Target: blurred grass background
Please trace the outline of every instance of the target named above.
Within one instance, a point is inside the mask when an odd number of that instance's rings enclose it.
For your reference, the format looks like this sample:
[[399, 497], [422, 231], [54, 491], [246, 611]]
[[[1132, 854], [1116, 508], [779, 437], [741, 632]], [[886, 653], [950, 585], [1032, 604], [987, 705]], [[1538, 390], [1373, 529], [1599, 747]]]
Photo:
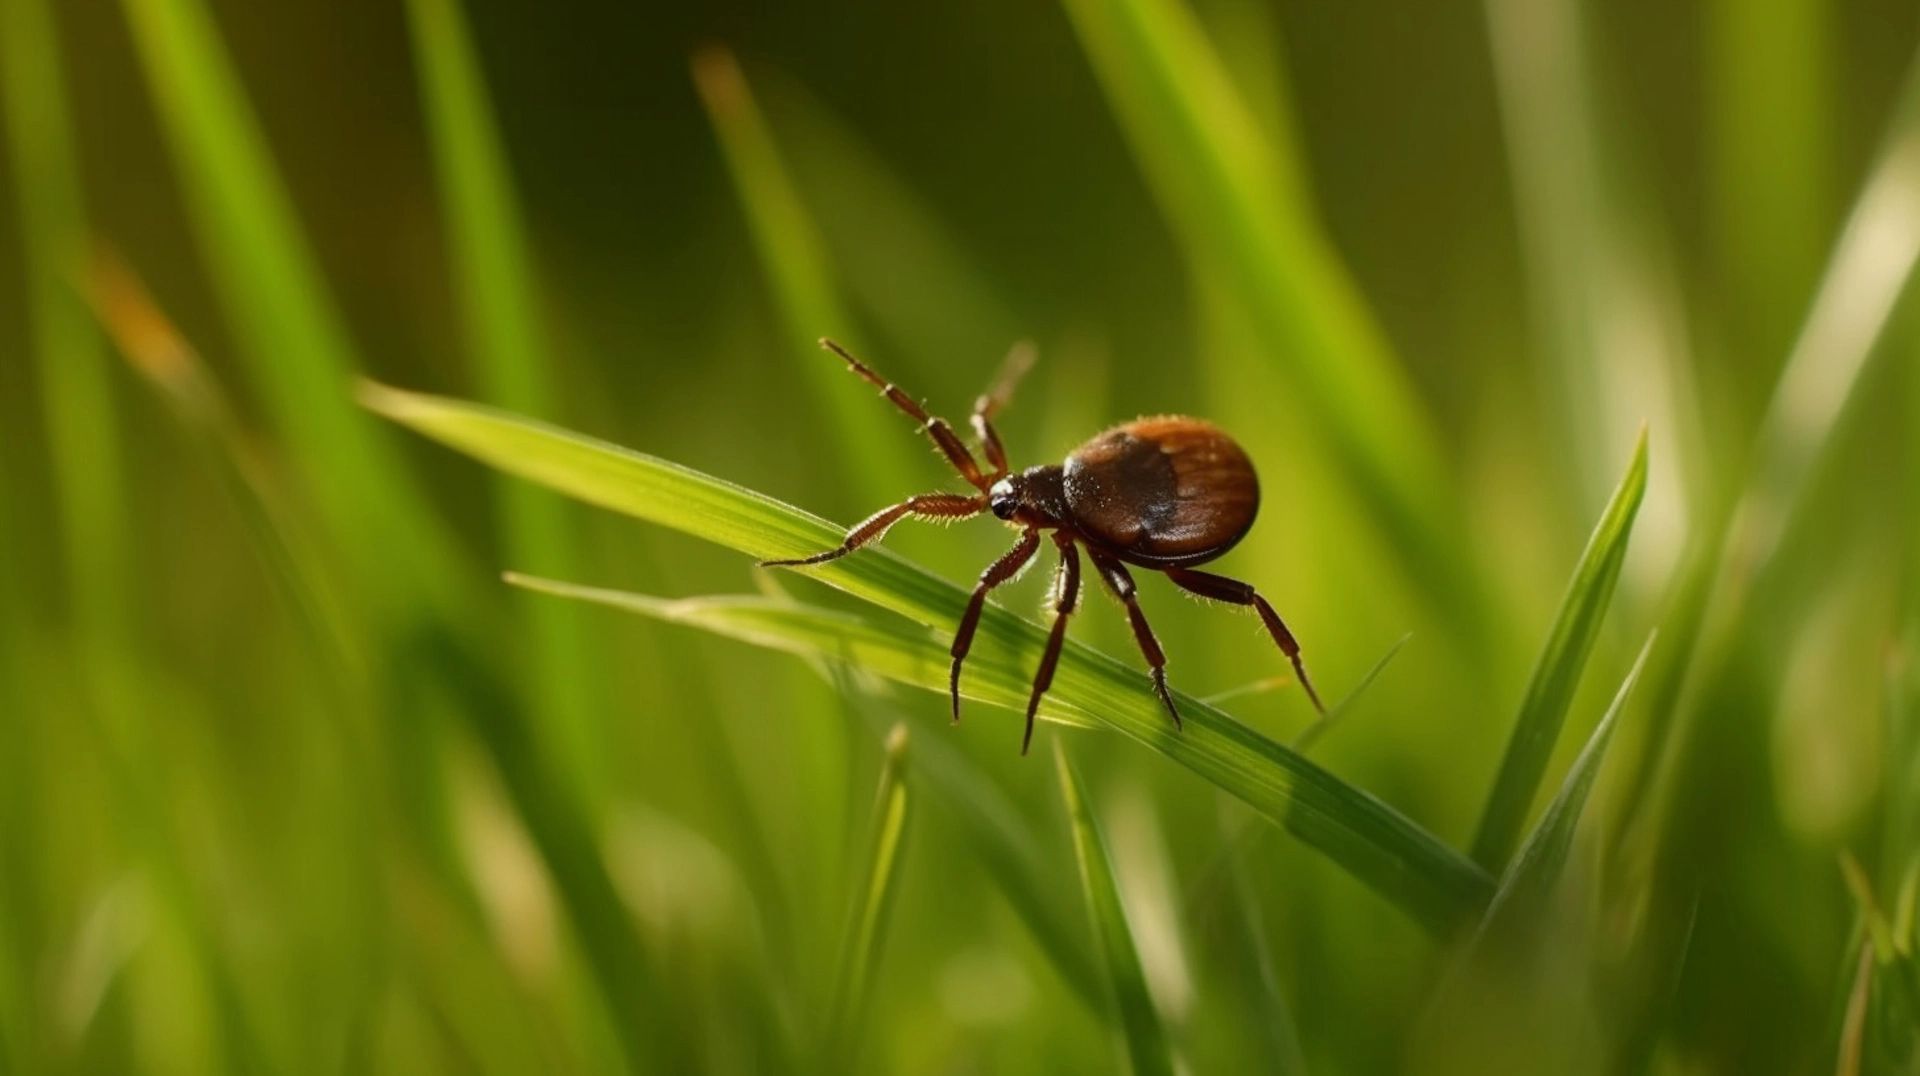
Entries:
[[[0, 1072], [670, 1071], [1917, 1072], [1914, 919], [1920, 880], [1920, 336], [1905, 293], [1920, 241], [1920, 17], [1889, 0], [1597, 4], [1524, 0], [1414, 7], [1189, 0], [1069, 0], [1061, 5], [710, 5], [0, 0]], [[1411, 637], [1312, 746], [1312, 758], [1511, 884], [1477, 927], [1435, 932], [1203, 779], [1103, 732], [1043, 727], [1074, 761], [1017, 756], [1017, 715], [979, 705], [953, 730], [938, 697], [666, 623], [507, 590], [501, 568], [670, 597], [765, 592], [851, 612], [865, 607], [687, 536], [574, 504], [410, 438], [355, 404], [354, 377], [490, 402], [696, 468], [844, 523], [905, 494], [953, 485], [924, 443], [812, 343], [838, 336], [943, 414], [960, 416], [1016, 339], [1034, 340], [1042, 361], [999, 423], [1017, 463], [1054, 461], [1109, 421], [1166, 410], [1211, 416], [1244, 439], [1265, 483], [1261, 524], [1219, 569], [1257, 583], [1289, 619], [1330, 702]], [[1208, 697], [1284, 671], [1251, 620], [1141, 584], [1177, 688]], [[1572, 588], [1597, 609], [1564, 638], [1555, 611], [1646, 422], [1651, 469], [1626, 558]], [[897, 530], [887, 546], [961, 583], [1004, 548], [1004, 532], [978, 524]], [[1313, 715], [1288, 683], [1221, 704], [1266, 738], [1290, 741]], [[1089, 591], [1074, 636], [1133, 665], [1124, 619]], [[1590, 737], [1650, 632], [1646, 670], [1603, 734]], [[1002, 604], [1033, 616], [1042, 584], [1027, 579]]]

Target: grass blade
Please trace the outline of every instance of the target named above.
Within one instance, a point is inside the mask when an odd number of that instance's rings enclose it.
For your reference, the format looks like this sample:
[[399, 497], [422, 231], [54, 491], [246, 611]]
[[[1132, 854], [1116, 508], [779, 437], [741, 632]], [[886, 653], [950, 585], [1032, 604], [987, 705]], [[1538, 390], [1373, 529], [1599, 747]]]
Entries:
[[1619, 717], [1651, 652], [1654, 638], [1649, 638], [1621, 683], [1609, 707], [1596, 726], [1549, 807], [1514, 858], [1488, 908], [1480, 933], [1487, 934], [1501, 931], [1506, 924], [1540, 906], [1561, 874], [1580, 817], [1593, 787]]
[[[1285, 997], [1273, 958], [1273, 947], [1245, 856], [1230, 853], [1226, 858], [1227, 888], [1237, 935], [1242, 991], [1260, 1042], [1267, 1052], [1266, 1070], [1278, 1076], [1305, 1076], [1307, 1069], [1293, 1012]], [[1232, 843], [1235, 835], [1223, 825], [1223, 835]]]
[[1473, 846], [1473, 859], [1491, 871], [1502, 867], [1514, 847], [1531, 807], [1618, 578], [1635, 516], [1645, 491], [1647, 478], [1647, 439], [1643, 428], [1628, 468], [1589, 539], [1532, 676]]
[[50, 5], [44, 0], [18, 0], [0, 6], [0, 98], [18, 209], [18, 232], [25, 276], [29, 324], [55, 480], [53, 486], [75, 615], [88, 636], [123, 631], [128, 568], [119, 428], [106, 357], [87, 311], [65, 281], [84, 256], [88, 230], [67, 103], [61, 50]]
[[334, 540], [354, 558], [357, 579], [385, 581], [380, 593], [447, 593], [458, 559], [438, 520], [400, 477], [406, 473], [376, 428], [354, 410], [349, 393], [357, 359], [343, 323], [330, 302], [319, 267], [301, 234], [293, 206], [272, 165], [264, 138], [203, 0], [122, 0], [177, 167], [201, 250], [253, 381], [298, 462]]
[[[198, 353], [157, 306], [141, 282], [111, 251], [97, 251], [86, 276], [87, 291], [102, 321], [131, 368], [151, 385], [217, 472], [267, 566], [305, 630], [332, 687], [350, 692], [366, 687], [367, 659], [338, 600], [338, 588], [281, 488], [250, 449], [224, 393]], [[358, 704], [342, 707], [347, 717], [358, 716]]]
[[[951, 738], [931, 734], [915, 741], [913, 774], [917, 791], [950, 817], [1011, 906], [1067, 985], [1089, 1006], [1099, 1006], [1102, 988], [1087, 948], [1077, 943], [1078, 933], [1068, 921], [1057, 895], [1057, 874], [1035, 834], [1029, 815], [1018, 808], [1004, 787]], [[852, 674], [858, 666], [816, 655], [812, 662], [844, 697], [863, 691]], [[859, 707], [878, 734], [890, 727], [881, 714], [897, 708], [871, 705]], [[509, 574], [508, 582], [545, 590], [544, 582]], [[870, 691], [861, 693], [869, 703], [878, 702]]]
[[1212, 266], [1247, 314], [1269, 355], [1286, 357], [1282, 372], [1319, 435], [1414, 580], [1441, 606], [1478, 628], [1485, 612], [1442, 492], [1447, 487], [1437, 438], [1349, 275], [1316, 220], [1293, 149], [1261, 134], [1191, 14], [1174, 0], [1068, 0], [1067, 9], [1106, 92], [1195, 265]]
[[[907, 463], [908, 453], [870, 453], [870, 446], [902, 442], [902, 424], [844, 377], [845, 365], [814, 347], [814, 340], [827, 335], [850, 345], [860, 338], [837, 289], [825, 245], [795, 186], [736, 59], [725, 48], [709, 47], [693, 60], [693, 78], [717, 135], [775, 297], [786, 339], [796, 342], [791, 355], [800, 378], [834, 431], [830, 439], [846, 459], [862, 460], [855, 482], [876, 498], [894, 499], [917, 480]], [[881, 360], [879, 369], [892, 370], [897, 364]]]
[[[482, 395], [501, 405], [533, 413], [551, 413], [556, 394], [549, 372], [525, 230], [516, 210], [512, 180], [469, 30], [457, 0], [410, 0], [407, 7], [429, 131], [432, 137], [467, 345], [476, 361]], [[545, 721], [554, 725], [571, 772], [587, 776], [591, 785], [605, 778], [605, 753], [597, 749], [589, 640], [577, 610], [552, 603], [522, 603], [534, 655], [532, 663]], [[496, 491], [498, 520], [505, 550], [515, 563], [563, 576], [579, 574], [578, 546], [567, 505], [552, 493], [504, 481]]]
[[972, 258], [961, 240], [874, 147], [815, 95], [788, 79], [762, 78], [771, 122], [784, 136], [798, 190], [818, 221], [845, 292], [866, 320], [893, 342], [911, 347], [926, 368], [982, 369], [1027, 331], [992, 276]]
[[1691, 693], [1724, 661], [1743, 626], [1746, 601], [1773, 567], [1775, 553], [1802, 505], [1817, 464], [1839, 431], [1844, 413], [1920, 259], [1920, 51], [1911, 57], [1899, 101], [1873, 166], [1831, 252], [1820, 285], [1772, 393], [1756, 439], [1750, 467], [1732, 510], [1719, 516], [1706, 531], [1679, 584], [1684, 620], [1663, 635], [1647, 691], [1654, 723], [1648, 738], [1653, 747], [1638, 760], [1627, 801], [1632, 829], [1675, 827], [1678, 805], [1700, 768], [1719, 764], [1701, 751], [1706, 733], [1691, 706]]
[[[1065, 649], [1050, 700], [1055, 713], [1079, 713], [1189, 767], [1293, 831], [1431, 927], [1441, 930], [1477, 913], [1492, 887], [1489, 875], [1390, 808], [1211, 706], [1183, 698], [1186, 732], [1173, 730], [1137, 670], [1071, 640]], [[703, 538], [760, 559], [797, 556], [833, 545], [842, 531], [828, 522], [761, 495], [675, 464], [474, 404], [368, 385], [361, 395], [370, 408], [493, 466], [598, 505]], [[881, 549], [821, 565], [810, 573], [823, 582], [928, 626], [951, 631], [965, 603], [963, 590]], [[980, 652], [1037, 654], [1045, 638], [1043, 628], [991, 605], [979, 626]], [[963, 685], [979, 691], [977, 675]]]
[[898, 882], [898, 867], [910, 815], [911, 799], [905, 777], [909, 737], [905, 724], [896, 724], [887, 737], [881, 775], [875, 797], [865, 885], [861, 888], [845, 942], [827, 1025], [827, 1062], [844, 1070], [853, 1066], [857, 1055], [859, 1025], [868, 1006], [872, 982]]
[[1055, 741], [1055, 757], [1086, 902], [1095, 936], [1112, 987], [1116, 1010], [1133, 1072], [1138, 1076], [1174, 1072], [1169, 1043], [1148, 988], [1124, 908], [1120, 900], [1105, 840], [1087, 802], [1084, 788], [1064, 749]]
[[484, 667], [449, 629], [431, 625], [407, 641], [400, 657], [443, 672], [437, 683], [456, 694], [461, 711], [497, 769], [500, 780], [551, 876], [576, 931], [583, 960], [606, 1006], [606, 1014], [631, 1072], [696, 1071], [687, 1054], [690, 1042], [673, 1032], [676, 1009], [649, 961], [643, 942], [614, 884], [588, 818], [529, 732], [532, 725], [518, 698], [491, 668]]
[[[1548, 808], [1505, 873], [1483, 919], [1457, 951], [1421, 1022], [1424, 1051], [1446, 1054], [1464, 1048], [1468, 1056], [1483, 1060], [1490, 1042], [1484, 1037], [1506, 1020], [1550, 1021], [1558, 1008], [1586, 991], [1584, 983], [1566, 981], [1565, 950], [1583, 945], [1586, 932], [1563, 919], [1542, 914], [1560, 881], [1579, 821], [1624, 706], [1653, 646], [1649, 637]], [[1523, 1031], [1509, 1048], [1529, 1054], [1527, 1068], [1564, 1063], [1550, 1037], [1532, 1038]]]

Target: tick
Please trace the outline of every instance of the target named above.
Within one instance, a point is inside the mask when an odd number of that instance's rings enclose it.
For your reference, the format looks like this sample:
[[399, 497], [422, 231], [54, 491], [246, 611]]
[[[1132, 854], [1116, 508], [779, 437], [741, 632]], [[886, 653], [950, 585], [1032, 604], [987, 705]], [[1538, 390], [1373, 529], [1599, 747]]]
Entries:
[[1204, 420], [1179, 416], [1146, 417], [1110, 428], [1073, 450], [1063, 463], [1013, 471], [991, 419], [1006, 403], [1028, 363], [1025, 352], [1015, 353], [989, 392], [977, 398], [969, 421], [991, 470], [985, 472], [953, 428], [835, 342], [820, 341], [919, 425], [976, 493], [927, 492], [885, 508], [853, 527], [838, 547], [808, 557], [760, 562], [763, 566], [808, 567], [837, 559], [881, 538], [904, 517], [950, 522], [989, 512], [1021, 533], [1013, 547], [984, 570], [973, 590], [951, 646], [950, 694], [954, 721], [959, 720], [959, 678], [989, 591], [1017, 576], [1038, 552], [1045, 531], [1058, 549], [1059, 562], [1051, 595], [1054, 617], [1026, 710], [1022, 754], [1030, 747], [1038, 705], [1051, 684], [1070, 615], [1077, 610], [1081, 583], [1079, 549], [1082, 545], [1102, 583], [1125, 607], [1154, 689], [1178, 729], [1182, 719], [1167, 687], [1164, 653], [1139, 605], [1130, 566], [1163, 573], [1177, 586], [1198, 596], [1255, 609], [1316, 709], [1325, 712], [1304, 668], [1298, 643], [1271, 604], [1248, 583], [1195, 569], [1232, 549], [1251, 528], [1259, 505], [1259, 486], [1250, 458], [1227, 434]]

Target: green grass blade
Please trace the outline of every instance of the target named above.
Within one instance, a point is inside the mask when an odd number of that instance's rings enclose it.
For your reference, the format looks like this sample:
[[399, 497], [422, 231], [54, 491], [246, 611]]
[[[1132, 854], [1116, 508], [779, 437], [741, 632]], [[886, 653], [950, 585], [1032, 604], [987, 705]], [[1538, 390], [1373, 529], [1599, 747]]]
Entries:
[[[773, 292], [796, 371], [833, 431], [825, 441], [846, 460], [861, 460], [856, 484], [877, 501], [898, 499], [900, 491], [929, 483], [929, 475], [907, 465], [911, 453], [872, 453], [873, 446], [903, 444], [912, 425], [846, 375], [844, 363], [814, 345], [820, 337], [831, 337], [856, 349], [860, 337], [838, 291], [825, 243], [797, 190], [738, 63], [730, 52], [714, 46], [698, 54], [693, 61], [694, 81], [711, 120]], [[881, 372], [896, 371], [900, 364], [882, 356], [869, 356]]]
[[[512, 179], [469, 30], [457, 0], [410, 0], [408, 7], [415, 57], [422, 74], [423, 102], [433, 144], [467, 346], [476, 362], [481, 394], [492, 402], [530, 413], [553, 413], [555, 398], [525, 230], [516, 209]], [[533, 670], [545, 723], [553, 725], [570, 769], [594, 786], [604, 779], [605, 757], [593, 728], [595, 712], [589, 640], [577, 610], [553, 603], [523, 603], [519, 611], [529, 626]], [[507, 556], [531, 569], [566, 576], [579, 574], [578, 546], [567, 504], [549, 492], [504, 481], [496, 491], [498, 522]]]
[[673, 1031], [677, 1010], [651, 963], [635, 924], [612, 881], [593, 826], [566, 783], [529, 733], [532, 723], [508, 684], [475, 660], [470, 649], [448, 629], [430, 625], [406, 642], [401, 658], [441, 671], [438, 683], [458, 696], [455, 700], [496, 767], [500, 780], [553, 880], [573, 926], [585, 965], [606, 1005], [606, 1014], [631, 1072], [696, 1071], [688, 1055], [689, 1041]]
[[788, 148], [796, 187], [817, 220], [840, 280], [861, 314], [889, 340], [913, 348], [923, 366], [978, 370], [981, 387], [998, 356], [1028, 332], [991, 276], [969, 255], [963, 243], [879, 152], [813, 94], [791, 81], [763, 78], [770, 120]]
[[334, 540], [353, 556], [358, 578], [390, 583], [381, 593], [412, 593], [447, 586], [457, 559], [439, 521], [401, 478], [406, 473], [377, 428], [354, 411], [349, 391], [358, 360], [271, 160], [261, 131], [203, 0], [122, 0], [133, 37], [180, 176], [195, 233], [252, 380], [300, 466]]
[[1130, 140], [1196, 265], [1209, 266], [1243, 309], [1321, 437], [1413, 580], [1443, 607], [1478, 628], [1484, 614], [1455, 521], [1447, 510], [1439, 441], [1355, 285], [1317, 222], [1293, 148], [1262, 135], [1190, 12], [1174, 0], [1068, 0], [1067, 10]]
[[1051, 961], [1064, 982], [1089, 1006], [1100, 1005], [1103, 989], [1088, 948], [1080, 940], [1057, 897], [1058, 875], [1033, 831], [1031, 819], [1020, 811], [1003, 788], [958, 748], [939, 735], [922, 737], [915, 745], [915, 776], [930, 801], [956, 822], [980, 863], [994, 879], [1006, 901], [1026, 924], [1034, 940]]
[[1708, 526], [1679, 586], [1685, 622], [1663, 633], [1648, 686], [1653, 722], [1648, 738], [1655, 747], [1639, 760], [1629, 805], [1635, 830], [1644, 821], [1663, 827], [1673, 824], [1676, 804], [1692, 782], [1695, 767], [1718, 764], [1703, 755], [1688, 692], [1721, 662], [1743, 626], [1747, 599], [1773, 567], [1774, 555], [1802, 505], [1817, 464], [1842, 426], [1842, 417], [1920, 259], [1920, 51], [1910, 58], [1900, 98], [1877, 156], [1830, 255], [1818, 289], [1774, 390], [1757, 436], [1750, 467], [1732, 508]]
[[[962, 836], [1067, 985], [1091, 1008], [1101, 1004], [1102, 986], [1076, 927], [1068, 922], [1062, 902], [1057, 899], [1057, 874], [1033, 829], [1031, 818], [1019, 809], [1003, 786], [948, 736], [929, 735], [915, 741], [913, 774], [917, 792], [956, 824]], [[859, 668], [850, 662], [830, 662], [816, 652], [812, 660], [839, 692], [848, 697], [862, 690], [851, 674]], [[897, 707], [861, 707], [878, 734], [887, 727], [880, 719], [882, 713], [893, 715]], [[507, 581], [545, 592], [548, 582], [509, 574]], [[864, 629], [856, 618], [851, 618], [854, 632]], [[807, 653], [796, 641], [793, 652]], [[829, 639], [835, 627], [828, 623]]]
[[1590, 537], [1561, 604], [1556, 620], [1536, 665], [1473, 846], [1473, 859], [1490, 870], [1502, 869], [1524, 825], [1613, 592], [1625, 557], [1634, 519], [1645, 491], [1647, 476], [1647, 439], [1643, 428], [1629, 466]]
[[1538, 910], [1561, 875], [1578, 822], [1597, 777], [1619, 717], [1652, 650], [1654, 638], [1650, 636], [1619, 686], [1607, 710], [1594, 729], [1547, 810], [1515, 856], [1490, 904], [1481, 928], [1481, 934], [1499, 933], [1509, 923]]
[[856, 1061], [860, 1022], [867, 1010], [886, 928], [898, 882], [898, 868], [909, 821], [912, 799], [905, 779], [909, 738], [905, 725], [896, 725], [887, 737], [883, 765], [873, 807], [865, 883], [860, 889], [843, 949], [827, 1026], [827, 1063], [846, 1069]]
[[1118, 892], [1105, 840], [1087, 802], [1084, 787], [1061, 745], [1055, 741], [1055, 759], [1067, 812], [1082, 886], [1097, 943], [1112, 989], [1118, 1018], [1134, 1076], [1171, 1075], [1175, 1069], [1169, 1043], [1147, 985], [1126, 913]]
[[[1264, 1070], [1279, 1076], [1305, 1076], [1307, 1070], [1292, 1009], [1283, 993], [1261, 902], [1256, 894], [1245, 855], [1231, 854], [1226, 857], [1227, 887], [1238, 937], [1237, 954], [1246, 998], [1258, 1039], [1268, 1054]], [[1234, 834], [1225, 826], [1221, 834], [1233, 843]]]
[[53, 487], [72, 603], [83, 631], [90, 636], [124, 631], [128, 567], [119, 427], [106, 357], [90, 317], [66, 280], [84, 259], [88, 229], [67, 102], [61, 50], [50, 5], [44, 0], [12, 0], [0, 6], [0, 99], [18, 209], [18, 231], [27, 291], [27, 311], [54, 476]]
[[[1633, 663], [1554, 798], [1508, 868], [1482, 920], [1459, 947], [1421, 1022], [1424, 1037], [1446, 1042], [1456, 1039], [1459, 1027], [1486, 1023], [1488, 1011], [1503, 1014], [1496, 1021], [1522, 1012], [1537, 1013], [1526, 1004], [1548, 992], [1580, 992], [1580, 984], [1547, 983], [1536, 978], [1551, 973], [1545, 969], [1565, 966], [1541, 958], [1561, 945], [1576, 944], [1577, 932], [1565, 935], [1566, 921], [1547, 915], [1549, 901], [1560, 882], [1578, 824], [1622, 712], [1652, 648], [1651, 636]], [[1470, 1033], [1454, 1045], [1472, 1044], [1477, 1036]], [[1551, 1048], [1546, 1041], [1528, 1043], [1527, 1048]]]
[[[1183, 697], [1186, 731], [1175, 732], [1137, 670], [1070, 640], [1049, 697], [1053, 712], [1080, 714], [1170, 757], [1259, 809], [1329, 855], [1424, 923], [1440, 930], [1476, 913], [1492, 886], [1488, 874], [1389, 807], [1214, 708]], [[841, 528], [762, 495], [671, 463], [481, 406], [370, 385], [361, 394], [369, 407], [488, 464], [594, 504], [706, 539], [760, 559], [797, 556], [833, 546]], [[964, 591], [881, 549], [825, 564], [809, 573], [824, 582], [926, 625], [950, 632], [965, 604]], [[980, 651], [1022, 656], [1039, 653], [1045, 630], [998, 607], [989, 607], [979, 627]], [[977, 674], [964, 684], [978, 691]]]

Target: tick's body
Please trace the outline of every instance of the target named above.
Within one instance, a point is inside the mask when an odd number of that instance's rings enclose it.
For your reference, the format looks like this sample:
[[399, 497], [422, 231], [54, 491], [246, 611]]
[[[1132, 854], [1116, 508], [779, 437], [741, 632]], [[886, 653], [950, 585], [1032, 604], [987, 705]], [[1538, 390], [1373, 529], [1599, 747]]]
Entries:
[[971, 421], [993, 472], [985, 473], [951, 428], [831, 341], [821, 341], [917, 421], [979, 495], [925, 494], [885, 509], [853, 528], [838, 548], [811, 557], [766, 564], [797, 566], [833, 560], [881, 537], [897, 520], [909, 515], [935, 519], [966, 518], [987, 510], [1023, 532], [1016, 545], [983, 573], [962, 616], [952, 649], [951, 692], [954, 718], [959, 719], [959, 675], [989, 590], [1017, 576], [1039, 549], [1041, 531], [1050, 531], [1061, 558], [1053, 599], [1055, 619], [1029, 701], [1023, 754], [1030, 742], [1036, 708], [1051, 682], [1069, 615], [1077, 608], [1080, 578], [1077, 545], [1084, 545], [1103, 583], [1126, 606], [1137, 641], [1149, 665], [1153, 687], [1178, 726], [1181, 718], [1166, 687], [1164, 655], [1139, 607], [1127, 564], [1163, 572], [1180, 587], [1200, 596], [1255, 607], [1316, 707], [1320, 707], [1292, 636], [1269, 603], [1248, 584], [1192, 569], [1226, 553], [1250, 530], [1259, 506], [1259, 486], [1249, 457], [1225, 432], [1202, 420], [1175, 416], [1144, 418], [1112, 428], [1076, 448], [1064, 463], [1011, 472], [991, 418], [1008, 396], [1023, 367], [1012, 363], [994, 390], [978, 399]]

